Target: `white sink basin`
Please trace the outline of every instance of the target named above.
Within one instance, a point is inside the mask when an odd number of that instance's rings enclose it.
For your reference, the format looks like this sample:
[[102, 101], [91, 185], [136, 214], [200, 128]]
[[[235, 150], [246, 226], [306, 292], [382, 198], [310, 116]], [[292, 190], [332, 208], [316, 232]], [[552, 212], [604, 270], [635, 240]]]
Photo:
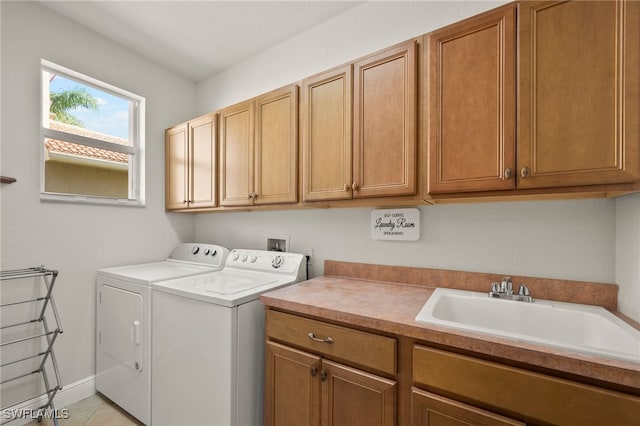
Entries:
[[416, 321], [547, 345], [584, 353], [627, 360], [640, 364], [640, 332], [602, 307], [544, 300], [536, 300], [532, 303], [491, 298], [485, 293], [437, 288], [416, 317]]

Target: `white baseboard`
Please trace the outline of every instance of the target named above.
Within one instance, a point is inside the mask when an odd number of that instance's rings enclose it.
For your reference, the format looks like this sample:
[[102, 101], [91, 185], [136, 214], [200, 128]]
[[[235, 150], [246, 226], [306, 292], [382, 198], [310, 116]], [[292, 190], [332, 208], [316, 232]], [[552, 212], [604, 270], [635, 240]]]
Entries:
[[[95, 376], [91, 376], [71, 384], [66, 385], [56, 393], [53, 402], [57, 412], [83, 399], [90, 397], [96, 393], [95, 384]], [[31, 399], [22, 403], [8, 408], [3, 411], [7, 412], [21, 413], [27, 413], [31, 411], [35, 413], [42, 405], [46, 403], [47, 399], [46, 395], [40, 397]], [[22, 426], [34, 420], [30, 418], [17, 419], [10, 422], [11, 426]], [[3, 419], [3, 424], [7, 421]]]

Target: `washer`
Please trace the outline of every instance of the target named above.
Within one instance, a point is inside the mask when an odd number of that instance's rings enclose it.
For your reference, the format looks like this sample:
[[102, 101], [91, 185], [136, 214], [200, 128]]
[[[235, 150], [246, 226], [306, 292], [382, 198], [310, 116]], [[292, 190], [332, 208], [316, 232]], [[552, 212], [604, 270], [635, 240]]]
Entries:
[[154, 425], [195, 425], [250, 426], [262, 424], [262, 404], [264, 357], [264, 307], [258, 299], [260, 294], [306, 279], [306, 257], [300, 254], [265, 251], [236, 249], [231, 252], [224, 267], [220, 272], [162, 282], [152, 287], [152, 355], [153, 361], [152, 382], [152, 416]]
[[187, 243], [176, 246], [166, 261], [102, 269], [97, 272], [96, 287], [96, 390], [100, 392], [146, 425], [151, 425], [151, 287], [161, 281], [176, 278], [208, 273], [222, 269], [229, 252], [227, 248], [218, 245]]

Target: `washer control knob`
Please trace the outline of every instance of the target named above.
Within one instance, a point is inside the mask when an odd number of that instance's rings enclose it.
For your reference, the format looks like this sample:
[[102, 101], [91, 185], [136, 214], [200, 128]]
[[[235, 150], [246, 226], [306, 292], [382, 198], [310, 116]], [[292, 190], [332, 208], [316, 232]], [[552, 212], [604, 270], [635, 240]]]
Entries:
[[233, 262], [234, 261], [238, 260], [239, 256], [239, 254], [238, 253], [234, 253], [232, 257]]
[[253, 255], [251, 255], [250, 257], [249, 255], [249, 260], [251, 263], [255, 263], [257, 260], [257, 256]]
[[280, 268], [284, 262], [284, 257], [279, 255], [278, 255], [274, 257], [272, 261], [272, 267], [276, 269]]
[[208, 248], [207, 247], [204, 251], [204, 255], [206, 256], [210, 254], [211, 250]]
[[217, 253], [217, 250], [214, 249], [210, 251], [212, 252], [210, 253], [212, 257], [215, 257]]
[[245, 254], [241, 255], [241, 260], [242, 262], [246, 262], [247, 258], [247, 255], [243, 255]]
[[198, 246], [194, 246], [192, 249], [192, 254], [195, 255], [200, 251], [200, 247]]

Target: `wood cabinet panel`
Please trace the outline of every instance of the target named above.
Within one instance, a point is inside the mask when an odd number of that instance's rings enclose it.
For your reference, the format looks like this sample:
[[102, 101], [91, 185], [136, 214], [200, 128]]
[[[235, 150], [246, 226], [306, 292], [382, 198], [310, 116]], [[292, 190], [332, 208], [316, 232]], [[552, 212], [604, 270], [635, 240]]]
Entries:
[[[266, 335], [268, 337], [325, 355], [394, 375], [396, 371], [396, 339], [333, 325], [268, 309]], [[330, 337], [331, 341], [319, 341]], [[313, 333], [313, 338], [308, 334]]]
[[189, 208], [214, 207], [216, 204], [217, 176], [217, 159], [216, 132], [216, 117], [214, 113], [189, 122], [190, 150], [190, 172], [189, 177], [190, 187]]
[[640, 35], [639, 30], [640, 2], [619, 1], [527, 2], [519, 3], [519, 97], [518, 164], [522, 173], [518, 178], [518, 187], [523, 188], [563, 186], [632, 182], [639, 180], [639, 129], [640, 95], [638, 90], [640, 78]]
[[620, 426], [637, 426], [640, 409], [640, 398], [520, 369], [426, 347], [415, 345], [413, 355], [413, 379], [415, 383], [425, 386], [429, 389], [443, 392], [477, 404], [492, 407], [503, 412], [514, 413], [523, 418], [547, 424], [560, 424], [568, 426], [580, 426], [588, 424], [608, 424]]
[[217, 200], [216, 188], [217, 172], [216, 113], [212, 113], [194, 119], [188, 122], [173, 127], [165, 131], [165, 202], [167, 210], [209, 207], [215, 207]]
[[322, 410], [323, 426], [340, 426], [344, 425], [355, 426], [391, 426], [395, 424], [396, 390], [396, 382], [386, 379], [327, 360], [323, 360], [322, 368], [327, 377], [322, 386]]
[[[320, 426], [320, 420], [321, 382], [316, 378], [320, 369], [321, 357], [300, 351], [272, 342], [267, 342], [265, 354], [265, 389], [264, 422], [265, 426], [305, 425], [314, 426]], [[312, 374], [314, 367], [316, 372]]]
[[417, 152], [416, 135], [417, 131], [416, 110], [417, 100], [416, 81], [417, 77], [416, 42], [413, 40], [364, 59], [354, 64], [354, 146], [353, 150], [354, 160], [353, 171], [354, 181], [352, 186], [354, 198], [365, 197], [401, 195], [411, 195], [416, 193], [416, 162]]
[[349, 199], [352, 195], [351, 189], [352, 177], [352, 66], [348, 65], [304, 80], [302, 84], [301, 109], [302, 113], [303, 179], [303, 197], [305, 201]]
[[249, 195], [253, 192], [254, 172], [253, 164], [254, 146], [254, 101], [248, 101], [221, 110], [219, 114], [220, 118], [220, 177], [219, 181], [220, 205], [225, 206], [240, 206], [254, 204]]
[[297, 201], [298, 105], [297, 84], [264, 95], [256, 98], [255, 180], [255, 190], [254, 203], [258, 205], [262, 204], [291, 203]]
[[412, 426], [522, 426], [526, 424], [500, 415], [428, 392], [413, 387], [412, 392]]
[[428, 96], [429, 193], [485, 191], [516, 188], [513, 173], [515, 166], [515, 7], [511, 5], [433, 32], [427, 37], [428, 61], [427, 72]]
[[188, 127], [187, 122], [166, 130], [165, 135], [165, 202], [167, 210], [187, 208], [187, 196], [188, 190], [187, 186], [188, 150]]

